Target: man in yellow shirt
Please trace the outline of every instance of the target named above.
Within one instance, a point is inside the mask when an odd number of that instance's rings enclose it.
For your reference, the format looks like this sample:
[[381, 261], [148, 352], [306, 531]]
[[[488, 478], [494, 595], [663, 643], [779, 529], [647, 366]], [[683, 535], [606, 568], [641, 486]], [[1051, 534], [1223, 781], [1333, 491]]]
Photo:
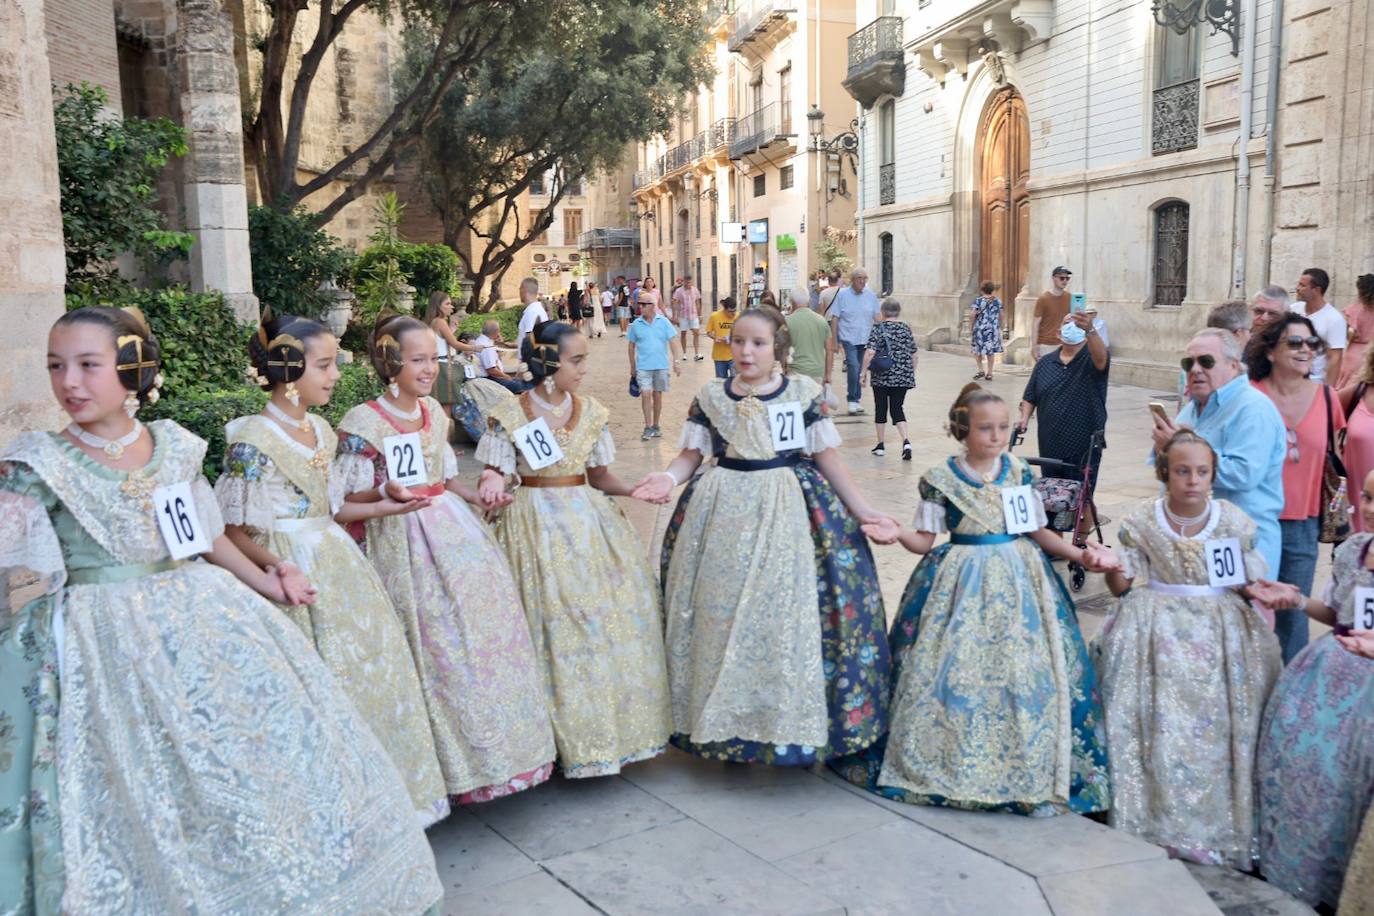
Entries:
[[736, 317], [736, 304], [733, 298], [726, 297], [721, 300], [721, 309], [713, 312], [707, 322], [706, 331], [708, 337], [713, 341], [712, 354], [717, 378], [727, 379], [733, 375], [733, 360], [730, 345], [730, 333]]

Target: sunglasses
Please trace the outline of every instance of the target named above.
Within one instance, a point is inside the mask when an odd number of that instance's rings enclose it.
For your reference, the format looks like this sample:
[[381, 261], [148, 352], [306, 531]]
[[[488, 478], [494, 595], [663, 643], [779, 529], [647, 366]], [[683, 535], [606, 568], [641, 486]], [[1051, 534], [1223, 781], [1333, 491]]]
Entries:
[[1214, 368], [1217, 362], [1216, 357], [1210, 354], [1204, 354], [1197, 357], [1183, 357], [1180, 361], [1180, 365], [1185, 373], [1191, 372], [1195, 364], [1199, 366], [1204, 370], [1210, 370]]
[[1319, 352], [1325, 348], [1324, 343], [1320, 337], [1316, 336], [1311, 336], [1305, 337], [1298, 335], [1286, 337], [1285, 342], [1290, 350], [1297, 350], [1304, 346], [1315, 352]]

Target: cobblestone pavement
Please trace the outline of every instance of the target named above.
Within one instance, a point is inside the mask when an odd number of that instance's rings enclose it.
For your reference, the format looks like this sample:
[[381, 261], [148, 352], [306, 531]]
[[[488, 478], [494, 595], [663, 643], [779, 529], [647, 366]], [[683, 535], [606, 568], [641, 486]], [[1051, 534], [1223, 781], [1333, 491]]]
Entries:
[[[559, 916], [584, 913], [911, 914], [1054, 914], [1058, 916], [1186, 916], [1224, 912], [1231, 916], [1294, 916], [1312, 911], [1259, 880], [1222, 869], [1193, 867], [1170, 861], [1160, 849], [1079, 816], [1036, 819], [893, 804], [858, 790], [824, 770], [804, 771], [712, 763], [675, 752], [628, 768], [620, 777], [551, 783], [507, 799], [465, 808], [430, 833], [447, 894], [445, 913]], [[904, 463], [890, 426], [887, 458], [874, 458], [871, 416], [839, 418], [847, 463], [872, 502], [907, 522], [914, 510], [920, 474], [955, 449], [943, 430], [948, 405], [975, 370], [971, 359], [922, 351], [917, 369], [918, 387], [907, 400], [915, 459]], [[617, 332], [591, 342], [591, 367], [583, 390], [609, 406], [618, 451], [615, 471], [628, 480], [667, 464], [692, 395], [714, 374], [711, 361], [687, 361], [664, 401], [664, 439], [642, 442], [639, 404], [628, 396], [628, 356]], [[1167, 396], [1146, 389], [1116, 386], [1110, 388], [1108, 442], [1098, 496], [1101, 512], [1115, 519], [1157, 490], [1144, 458], [1148, 445], [1147, 403]], [[889, 617], [917, 559], [896, 547], [878, 549], [877, 560]], [[619, 501], [655, 558], [668, 509]], [[1090, 577], [1079, 597], [1081, 624], [1090, 638], [1111, 606], [1099, 577]], [[1001, 368], [991, 385], [1014, 407], [1026, 380], [1025, 369]], [[1034, 426], [1019, 454], [1033, 455]], [[469, 448], [462, 464], [476, 475]]]

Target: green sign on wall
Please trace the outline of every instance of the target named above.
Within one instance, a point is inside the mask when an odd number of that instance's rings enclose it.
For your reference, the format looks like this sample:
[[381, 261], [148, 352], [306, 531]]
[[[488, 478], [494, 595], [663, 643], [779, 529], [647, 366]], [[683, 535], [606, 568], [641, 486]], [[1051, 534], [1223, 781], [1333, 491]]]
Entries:
[[789, 234], [780, 234], [776, 236], [776, 247], [779, 252], [786, 251], [797, 251], [797, 244], [793, 235]]

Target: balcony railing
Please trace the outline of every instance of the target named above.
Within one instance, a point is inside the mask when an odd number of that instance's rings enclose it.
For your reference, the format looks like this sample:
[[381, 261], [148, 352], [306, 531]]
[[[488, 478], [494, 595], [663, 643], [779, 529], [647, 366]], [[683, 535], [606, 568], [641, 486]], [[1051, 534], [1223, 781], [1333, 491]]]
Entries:
[[895, 163], [881, 164], [879, 170], [879, 205], [887, 205], [895, 203]]
[[776, 139], [795, 136], [792, 129], [791, 108], [790, 103], [773, 102], [736, 122], [736, 138], [730, 145], [730, 159], [739, 159], [768, 145]]
[[596, 228], [581, 233], [579, 237], [579, 249], [586, 251], [605, 248], [633, 248], [639, 246], [639, 230], [635, 228]]
[[737, 118], [721, 118], [706, 131], [705, 153], [727, 146], [735, 140], [737, 134], [736, 130]]
[[1152, 153], [1159, 154], [1191, 149], [1197, 146], [1198, 138], [1199, 82], [1197, 79], [1154, 90], [1152, 126]]
[[706, 3], [703, 21], [709, 27], [714, 25], [721, 17], [733, 15], [736, 4], [735, 0], [712, 0]]
[[900, 61], [903, 54], [903, 18], [895, 16], [886, 16], [877, 19], [848, 37], [848, 76], [852, 77], [861, 69], [877, 57], [894, 57]]
[[746, 43], [767, 31], [769, 26], [775, 21], [780, 21], [795, 10], [795, 0], [754, 0], [754, 3], [744, 3], [742, 8], [735, 13], [727, 46], [731, 52], [736, 51]]

